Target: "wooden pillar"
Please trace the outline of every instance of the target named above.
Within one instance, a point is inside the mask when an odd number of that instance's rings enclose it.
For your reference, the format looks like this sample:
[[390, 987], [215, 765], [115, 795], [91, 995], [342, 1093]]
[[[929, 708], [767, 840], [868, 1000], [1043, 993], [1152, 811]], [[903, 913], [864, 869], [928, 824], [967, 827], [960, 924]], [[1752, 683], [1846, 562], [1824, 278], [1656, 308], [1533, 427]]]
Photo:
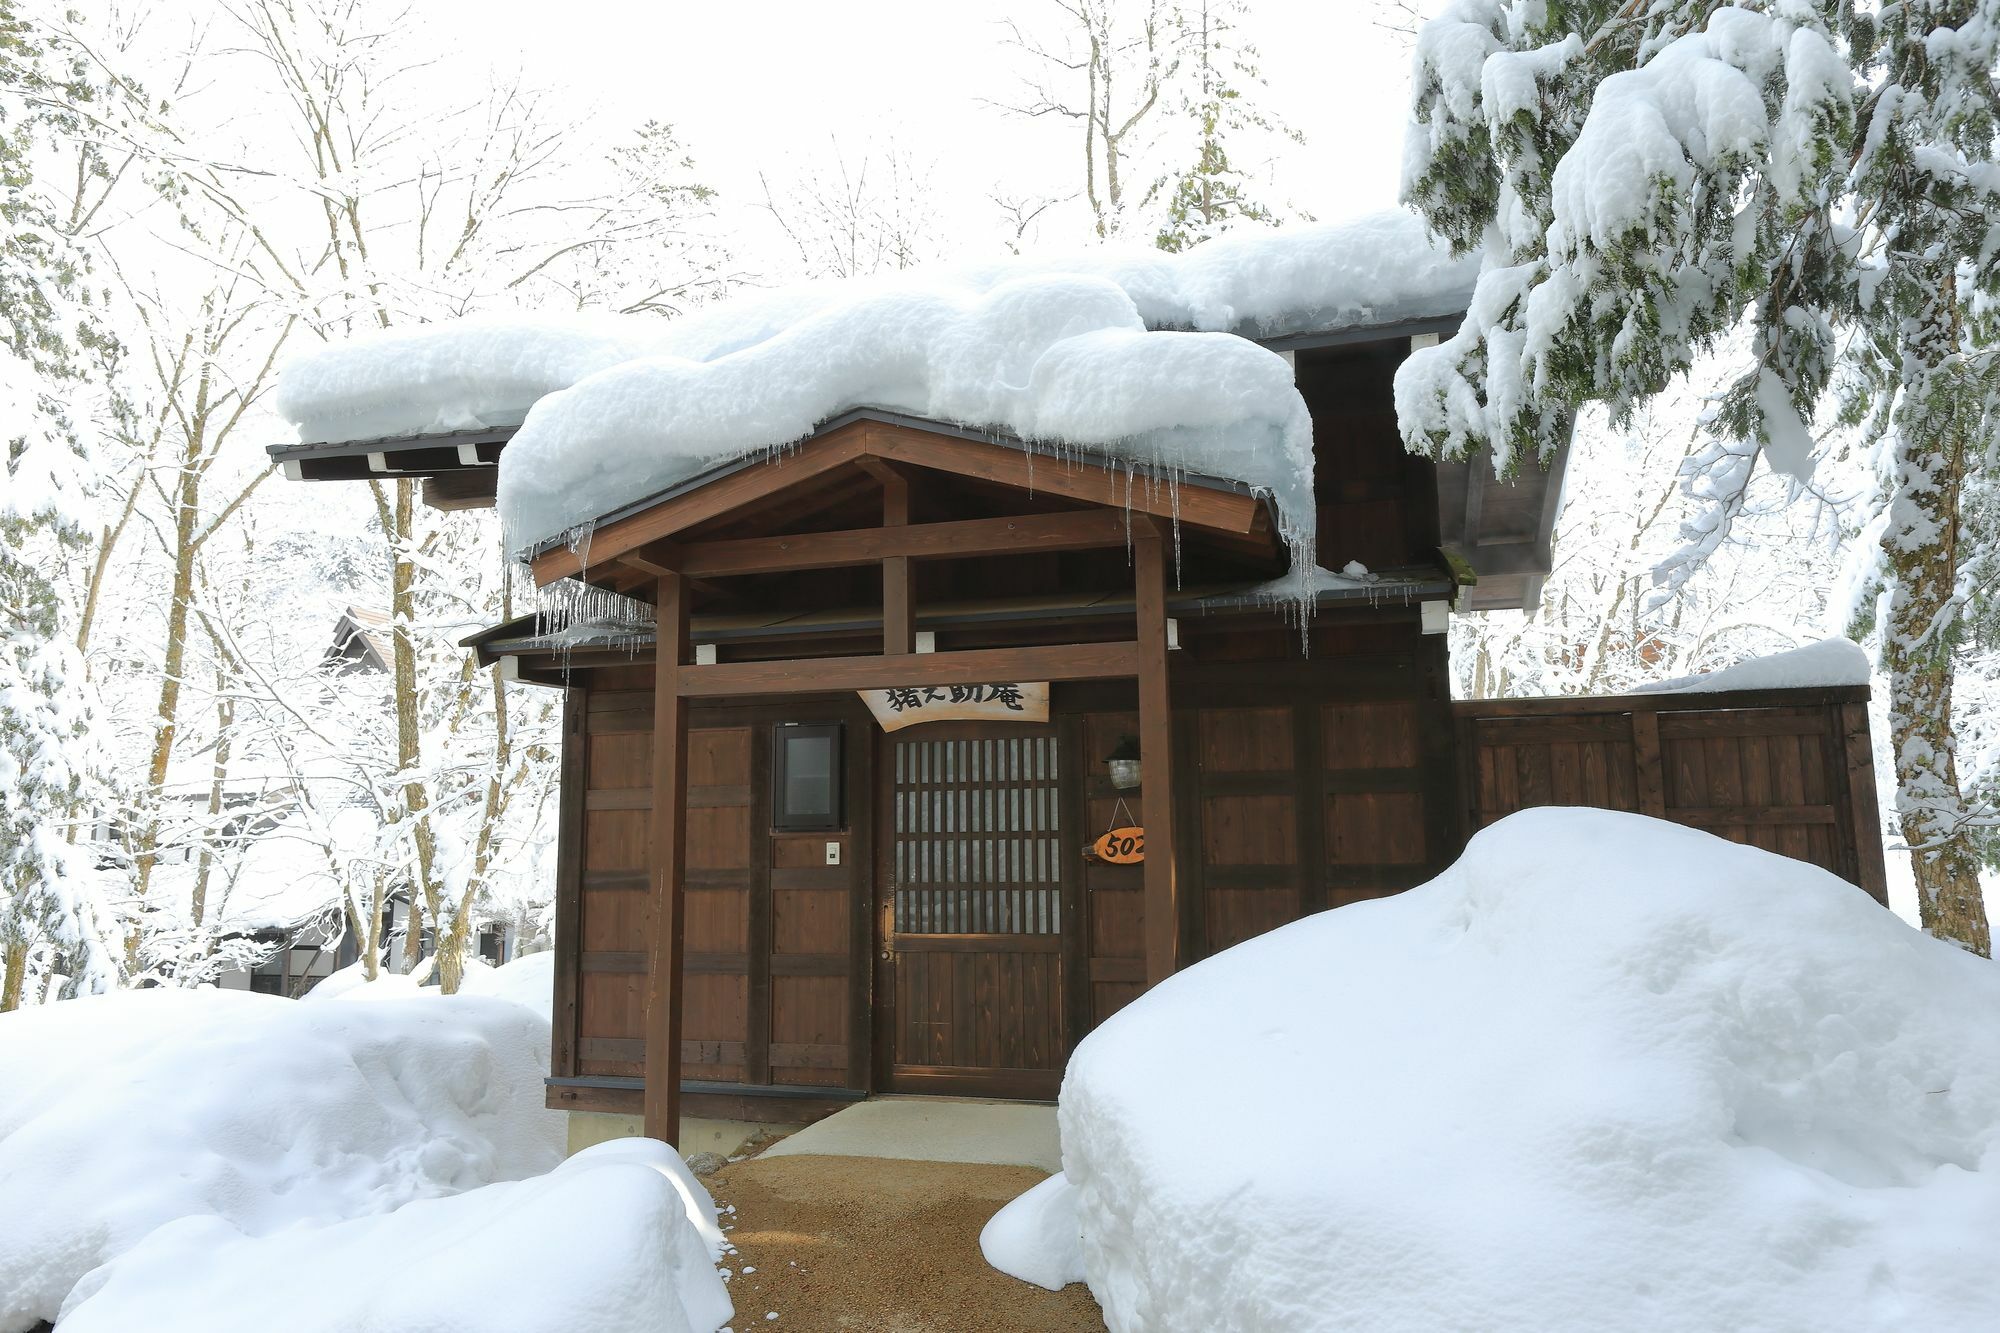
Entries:
[[1172, 717], [1168, 684], [1166, 606], [1167, 584], [1166, 535], [1157, 521], [1133, 516], [1138, 658], [1137, 674], [1145, 843], [1143, 874], [1146, 979], [1149, 987], [1167, 979], [1181, 964], [1179, 896], [1174, 823], [1175, 783]]
[[[911, 559], [907, 556], [892, 556], [882, 560], [884, 655], [912, 654], [915, 649]], [[883, 482], [883, 527], [903, 527], [910, 522], [910, 485], [903, 474], [884, 464], [877, 474]]]
[[652, 767], [651, 911], [645, 1037], [644, 1127], [646, 1136], [677, 1145], [679, 1136], [683, 998], [685, 848], [688, 735], [686, 700], [679, 695], [679, 670], [689, 655], [689, 590], [682, 575], [669, 571], [657, 577], [657, 640]]

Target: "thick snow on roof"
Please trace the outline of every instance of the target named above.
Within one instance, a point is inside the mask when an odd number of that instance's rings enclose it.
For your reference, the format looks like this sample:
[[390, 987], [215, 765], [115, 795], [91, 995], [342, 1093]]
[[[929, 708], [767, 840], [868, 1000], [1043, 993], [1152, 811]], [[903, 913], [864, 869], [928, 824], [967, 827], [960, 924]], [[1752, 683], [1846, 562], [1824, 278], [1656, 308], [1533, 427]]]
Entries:
[[[994, 1220], [985, 1249], [1006, 1270], [1050, 1284], [1085, 1275], [1115, 1333], [1226, 1329], [1963, 1329], [2000, 1327], [2000, 1289], [1971, 1257], [2000, 1251], [2000, 1027], [1973, 1017], [2000, 1011], [2000, 969], [1910, 928], [1849, 883], [1805, 864], [1636, 814], [1536, 808], [1483, 830], [1445, 875], [1404, 895], [1324, 912], [1237, 946], [1179, 973], [1111, 1018], [1080, 1044], [1067, 1068], [1059, 1108], [1068, 1203], [1035, 1191]], [[1228, 1056], [1229, 1077], [1189, 1078], [1192, 1056]]]
[[805, 286], [734, 300], [668, 323], [646, 318], [485, 318], [375, 335], [313, 352], [285, 368], [277, 405], [306, 442], [368, 439], [523, 423], [503, 458], [499, 500], [511, 546], [543, 542], [723, 462], [790, 444], [850, 408], [875, 407], [1067, 445], [1169, 471], [1191, 470], [1245, 482], [1273, 495], [1296, 540], [1310, 525], [1310, 429], [1284, 360], [1247, 340], [1451, 315], [1463, 308], [1477, 264], [1434, 248], [1414, 215], [1388, 212], [1347, 222], [1225, 236], [1182, 256], [1112, 249]]

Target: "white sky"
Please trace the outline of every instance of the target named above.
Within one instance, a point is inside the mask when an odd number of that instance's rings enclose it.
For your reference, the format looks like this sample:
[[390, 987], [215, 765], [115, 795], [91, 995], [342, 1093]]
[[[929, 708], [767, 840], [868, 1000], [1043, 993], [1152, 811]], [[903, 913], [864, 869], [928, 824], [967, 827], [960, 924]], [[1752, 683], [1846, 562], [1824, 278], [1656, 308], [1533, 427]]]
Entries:
[[[1057, 122], [1008, 116], [981, 100], [1009, 100], [1028, 58], [1005, 45], [1004, 19], [1012, 15], [1027, 28], [1061, 18], [1047, 0], [864, 0], [759, 0], [758, 4], [662, 0], [415, 0], [438, 33], [459, 33], [469, 53], [524, 70], [533, 82], [563, 91], [603, 120], [628, 127], [653, 117], [673, 123], [697, 158], [700, 176], [739, 206], [756, 196], [759, 169], [779, 179], [800, 165], [828, 160], [829, 136], [837, 136], [851, 161], [868, 141], [889, 137], [920, 162], [936, 162], [930, 182], [940, 207], [980, 250], [990, 245], [997, 216], [981, 200], [1000, 181], [1018, 193], [1070, 194], [1080, 183], [1079, 136]], [[1394, 205], [1409, 61], [1396, 37], [1376, 26], [1377, 0], [1253, 0], [1247, 33], [1261, 49], [1269, 86], [1262, 103], [1308, 137], [1277, 161], [1274, 195], [1327, 219]], [[1077, 234], [1059, 226], [1044, 242], [1074, 241]]]

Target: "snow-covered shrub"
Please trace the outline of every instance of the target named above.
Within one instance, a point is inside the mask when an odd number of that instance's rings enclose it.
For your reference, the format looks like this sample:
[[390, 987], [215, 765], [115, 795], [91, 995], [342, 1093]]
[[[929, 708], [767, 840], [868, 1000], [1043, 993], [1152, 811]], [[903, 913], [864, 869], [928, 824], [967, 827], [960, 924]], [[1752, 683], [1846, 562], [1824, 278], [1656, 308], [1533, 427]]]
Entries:
[[485, 1187], [323, 1227], [299, 1227], [251, 1236], [217, 1215], [193, 1216], [171, 1223], [84, 1280], [65, 1306], [64, 1333], [123, 1333], [136, 1328], [245, 1329], [265, 1326], [272, 1318], [274, 1295], [284, 1300], [282, 1323], [292, 1333], [346, 1333], [358, 1329], [393, 1329], [401, 1333], [490, 1333], [494, 1330], [589, 1330], [593, 1333], [711, 1333], [729, 1320], [733, 1307], [714, 1263], [722, 1242], [709, 1196], [671, 1147], [651, 1140], [627, 1139], [596, 1145], [543, 1176]]
[[[1113, 1330], [2000, 1328], [2000, 1295], [1988, 1263], [2000, 1237], [2000, 969], [1910, 928], [1850, 885], [1813, 867], [1639, 815], [1538, 808], [1479, 833], [1452, 870], [1412, 892], [1315, 916], [1235, 947], [1178, 975], [1116, 1015], [1077, 1047], [1060, 1096], [1064, 1162], [1078, 1220], [1056, 1242], [1072, 1245]], [[1064, 1212], [1045, 1197], [1031, 1201], [1049, 1219]]]
[[0, 1016], [0, 1330], [10, 1333], [55, 1316], [78, 1279], [176, 1219], [211, 1218], [235, 1232], [257, 1237], [302, 1224], [323, 1226], [550, 1170], [563, 1158], [564, 1120], [542, 1106], [548, 1027], [520, 1005], [466, 997], [433, 997], [373, 1004], [306, 1004], [241, 992], [156, 989], [72, 1001]]

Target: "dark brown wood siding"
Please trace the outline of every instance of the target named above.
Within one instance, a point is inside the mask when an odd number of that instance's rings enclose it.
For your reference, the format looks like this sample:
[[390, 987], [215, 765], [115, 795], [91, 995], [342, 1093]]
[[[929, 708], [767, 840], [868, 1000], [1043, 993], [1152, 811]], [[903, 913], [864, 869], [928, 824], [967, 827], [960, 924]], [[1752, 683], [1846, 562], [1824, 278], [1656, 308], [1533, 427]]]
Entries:
[[[869, 839], [853, 827], [805, 834], [772, 831], [768, 775], [771, 727], [777, 721], [859, 720], [822, 699], [749, 708], [696, 710], [689, 730], [683, 1080], [721, 1096], [734, 1089], [859, 1088], [867, 1083], [866, 1004], [866, 905], [860, 862]], [[649, 939], [650, 773], [653, 709], [650, 665], [591, 672], [588, 687], [569, 689], [557, 911], [558, 963], [550, 1104], [559, 1108], [637, 1111], [644, 1066], [646, 971]], [[868, 736], [849, 743], [849, 783], [866, 780]], [[828, 843], [840, 847], [840, 865], [826, 865]], [[849, 819], [866, 817], [865, 799]]]
[[[1208, 636], [1183, 630], [1190, 647], [1173, 662], [1181, 869], [1186, 910], [1181, 926], [1189, 958], [1203, 957], [1324, 908], [1400, 891], [1428, 879], [1450, 862], [1461, 846], [1453, 731], [1442, 637], [1421, 635], [1414, 611], [1396, 611], [1366, 621], [1315, 627], [1311, 656], [1303, 656], [1296, 629]], [[1072, 1006], [1091, 1028], [1144, 991], [1144, 920], [1140, 868], [1081, 861], [1088, 972], [1072, 993]], [[1117, 691], [1091, 687], [1058, 691], [1058, 708], [1076, 711], [1068, 723], [1084, 838], [1107, 827], [1115, 815], [1144, 824], [1147, 790], [1120, 793], [1110, 785], [1107, 757], [1123, 736], [1136, 734], [1137, 714], [1104, 702]]]
[[1474, 831], [1520, 809], [1545, 805], [1587, 806], [1646, 813], [1821, 866], [1887, 900], [1864, 689], [1464, 702], [1455, 706], [1461, 733], [1468, 826]]

